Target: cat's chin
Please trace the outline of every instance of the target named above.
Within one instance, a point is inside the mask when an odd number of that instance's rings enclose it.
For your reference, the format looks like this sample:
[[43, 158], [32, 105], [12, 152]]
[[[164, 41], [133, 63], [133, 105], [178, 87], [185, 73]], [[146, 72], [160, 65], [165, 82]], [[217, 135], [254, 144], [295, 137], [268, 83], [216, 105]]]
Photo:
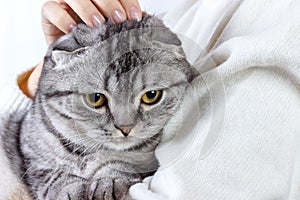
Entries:
[[137, 145], [140, 141], [139, 139], [135, 137], [130, 136], [128, 137], [117, 137], [113, 138], [110, 142], [106, 143], [104, 146], [110, 149], [119, 150], [127, 150]]

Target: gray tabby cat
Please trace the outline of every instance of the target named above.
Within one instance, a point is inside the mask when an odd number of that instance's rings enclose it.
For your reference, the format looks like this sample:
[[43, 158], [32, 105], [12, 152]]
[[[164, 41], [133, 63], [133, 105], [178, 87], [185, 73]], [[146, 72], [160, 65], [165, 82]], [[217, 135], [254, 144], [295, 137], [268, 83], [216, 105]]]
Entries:
[[44, 66], [38, 89], [31, 108], [23, 114], [18, 113], [11, 117], [5, 128], [4, 146], [14, 168], [27, 186], [33, 198], [38, 199], [80, 200], [85, 199], [124, 199], [130, 186], [140, 181], [145, 177], [151, 175], [159, 167], [153, 151], [161, 140], [164, 126], [180, 106], [185, 91], [189, 84], [196, 75], [195, 71], [186, 60], [179, 40], [176, 35], [164, 26], [161, 20], [149, 15], [144, 15], [141, 21], [125, 22], [119, 25], [115, 25], [110, 22], [100, 28], [90, 28], [82, 24], [77, 27], [69, 34], [61, 38], [51, 46], [45, 58]]

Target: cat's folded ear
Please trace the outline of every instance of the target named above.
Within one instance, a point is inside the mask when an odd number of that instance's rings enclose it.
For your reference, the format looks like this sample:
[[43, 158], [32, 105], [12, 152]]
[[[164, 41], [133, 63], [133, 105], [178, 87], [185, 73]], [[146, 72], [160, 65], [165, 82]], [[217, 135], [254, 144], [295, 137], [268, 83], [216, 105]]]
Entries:
[[47, 54], [45, 58], [45, 62], [49, 62], [52, 64], [48, 64], [50, 67], [50, 69], [56, 68], [63, 67], [68, 63], [73, 60], [77, 58], [80, 58], [80, 56], [86, 49], [86, 47], [91, 46], [96, 39], [98, 34], [101, 34], [99, 33], [105, 29], [92, 29], [85, 25], [81, 24], [78, 25], [78, 26], [73, 29], [71, 33], [68, 34], [61, 37], [50, 46], [48, 50]]
[[51, 55], [51, 59], [55, 64], [55, 69], [61, 69], [71, 65], [72, 67], [72, 63], [76, 62], [76, 60], [81, 59], [86, 49], [86, 47], [82, 47], [80, 48], [70, 52], [63, 50], [56, 50], [52, 51]]
[[75, 88], [71, 89], [70, 85], [65, 83], [75, 83], [78, 72], [80, 68], [79, 68], [77, 63], [82, 59], [83, 53], [86, 49], [84, 46], [80, 48], [73, 51], [59, 50], [53, 50], [48, 53], [44, 60], [44, 64], [43, 68], [42, 75], [39, 81], [39, 92], [42, 94], [54, 94], [58, 91], [69, 91]]
[[149, 28], [151, 29], [151, 38], [163, 43], [168, 44], [179, 46], [181, 45], [181, 41], [179, 39], [176, 34], [175, 34], [167, 27], [166, 26], [161, 19], [153, 15], [149, 15], [149, 14], [144, 12], [142, 21], [140, 22], [142, 27]]
[[144, 30], [143, 31], [147, 33], [148, 32], [147, 36], [148, 35], [152, 41], [156, 41], [161, 43], [167, 45], [181, 46], [182, 43], [181, 42], [177, 35], [170, 30], [163, 22], [162, 20], [155, 16], [147, 14], [148, 13], [143, 13], [143, 20], [140, 22], [138, 23], [141, 23]]

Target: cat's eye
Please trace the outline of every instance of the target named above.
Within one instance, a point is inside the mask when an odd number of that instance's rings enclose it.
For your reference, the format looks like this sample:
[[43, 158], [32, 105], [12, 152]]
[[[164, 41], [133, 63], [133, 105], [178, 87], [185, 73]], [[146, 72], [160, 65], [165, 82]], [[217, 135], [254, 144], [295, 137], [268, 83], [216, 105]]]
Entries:
[[156, 103], [158, 103], [161, 98], [162, 94], [162, 91], [160, 90], [151, 90], [153, 91], [149, 91], [142, 95], [141, 99], [143, 103], [144, 103], [148, 105], [152, 105]]
[[99, 93], [90, 93], [92, 94], [88, 94], [85, 96], [85, 100], [88, 105], [93, 108], [97, 109], [104, 105], [106, 102], [106, 98], [103, 94]]

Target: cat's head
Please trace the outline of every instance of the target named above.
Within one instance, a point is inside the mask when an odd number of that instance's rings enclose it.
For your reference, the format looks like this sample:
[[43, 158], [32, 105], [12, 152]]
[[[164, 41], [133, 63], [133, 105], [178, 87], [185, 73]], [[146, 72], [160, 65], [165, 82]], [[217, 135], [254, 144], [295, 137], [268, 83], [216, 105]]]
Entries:
[[162, 21], [153, 16], [145, 15], [140, 22], [134, 21], [116, 25], [110, 22], [100, 28], [90, 28], [82, 24], [77, 27], [69, 34], [61, 38], [51, 46], [45, 58], [45, 62], [36, 99], [45, 109], [51, 122], [62, 135], [71, 141], [84, 146], [96, 149], [100, 147], [122, 150], [129, 149], [159, 141], [165, 124], [169, 120], [179, 107], [187, 87], [197, 73], [193, 67], [187, 62], [179, 40], [176, 35], [163, 25]]

